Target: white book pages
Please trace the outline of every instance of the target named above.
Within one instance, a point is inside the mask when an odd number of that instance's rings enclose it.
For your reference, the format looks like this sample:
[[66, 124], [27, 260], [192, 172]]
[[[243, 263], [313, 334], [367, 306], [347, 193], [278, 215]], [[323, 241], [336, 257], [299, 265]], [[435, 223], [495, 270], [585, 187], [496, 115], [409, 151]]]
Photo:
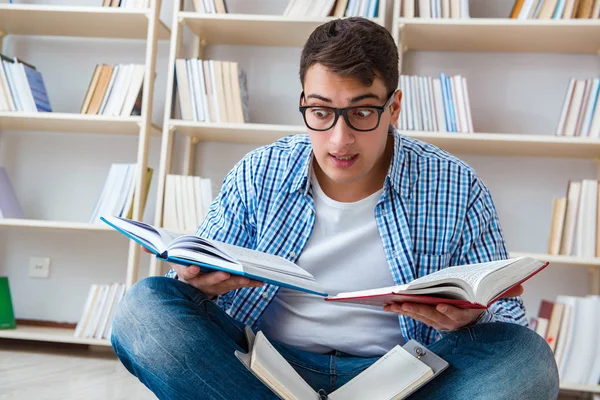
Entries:
[[576, 80], [573, 78], [571, 78], [568, 85], [567, 90], [563, 104], [557, 127], [556, 135], [560, 136], [564, 135], [565, 124], [567, 117], [571, 104]]
[[112, 313], [112, 309], [119, 284], [115, 283], [109, 285], [108, 293], [106, 298], [106, 302], [99, 320], [99, 322], [95, 332], [93, 336], [97, 339], [102, 339], [104, 331], [106, 328], [110, 317]]
[[576, 136], [576, 128], [579, 114], [582, 106], [586, 83], [585, 80], [576, 80], [574, 86], [573, 97], [572, 95], [571, 103], [566, 120], [564, 131], [564, 136]]
[[203, 60], [197, 59], [193, 61], [195, 61], [198, 72], [200, 93], [202, 109], [202, 113], [204, 117], [204, 122], [211, 122], [209, 107], [208, 102], [208, 98], [206, 84], [206, 79], [204, 69], [204, 65]]
[[564, 368], [566, 358], [568, 355], [568, 351], [573, 333], [572, 333], [571, 328], [574, 316], [573, 314], [576, 303], [575, 297], [562, 295], [559, 295], [555, 301], [564, 305], [563, 317], [561, 321], [558, 338], [554, 354], [559, 372], [559, 377], [562, 377], [564, 373], [561, 373], [561, 369]]
[[16, 79], [14, 75], [13, 66], [14, 64], [4, 60], [2, 61], [4, 68], [4, 70], [7, 76], [7, 79], [14, 105], [14, 111], [24, 111], [19, 94], [16, 83]]
[[399, 84], [398, 88], [401, 92], [400, 114], [399, 117], [399, 129], [404, 131], [408, 130], [407, 123], [406, 93], [404, 82], [404, 76], [400, 74], [399, 80]]
[[114, 106], [112, 113], [113, 116], [121, 116], [126, 96], [128, 92], [132, 82], [135, 71], [136, 66], [133, 64], [128, 64], [127, 67], [125, 77], [122, 86], [120, 86], [115, 94], [116, 96]]
[[585, 384], [590, 370], [594, 364], [596, 354], [590, 350], [590, 345], [597, 340], [598, 334], [596, 329], [599, 316], [596, 306], [596, 299], [587, 297], [583, 298], [580, 297], [576, 299], [576, 304], [574, 316], [573, 337], [562, 378], [560, 383], [573, 384]]
[[99, 322], [101, 316], [108, 292], [108, 285], [100, 285], [98, 299], [94, 306], [89, 323], [86, 326], [84, 332], [83, 337], [88, 338], [92, 338]]
[[112, 310], [105, 330], [102, 336], [105, 339], [110, 339], [112, 331], [112, 321], [117, 307], [124, 295], [125, 291], [125, 284], [119, 284], [119, 286], [112, 306]]
[[116, 165], [112, 164], [107, 175], [104, 185], [96, 203], [94, 210], [90, 218], [90, 223], [98, 222], [102, 212], [105, 203], [113, 184], [113, 181], [116, 177]]
[[581, 115], [583, 115], [582, 126], [580, 134], [582, 136], [589, 136], [591, 124], [595, 106], [598, 100], [600, 81], [599, 77], [591, 79], [589, 97], [588, 95], [587, 103], [583, 105], [585, 108], [585, 112]]
[[589, 134], [590, 137], [600, 137], [600, 92], [595, 105], [595, 108], [592, 120], [590, 127]]
[[196, 120], [202, 122], [205, 120], [204, 111], [203, 113], [204, 108], [202, 104], [202, 96], [200, 88], [199, 76], [198, 65], [195, 59], [188, 60], [190, 74], [191, 78], [192, 86], [191, 92], [193, 93]]
[[435, 98], [436, 115], [438, 130], [440, 132], [447, 132], [446, 122], [445, 118], [444, 109], [444, 105], [442, 93], [441, 83], [439, 78], [433, 78], [434, 100]]
[[466, 112], [465, 101], [465, 97], [463, 93], [462, 77], [459, 75], [454, 75], [452, 78], [452, 82], [455, 89], [456, 95], [457, 110], [458, 118], [460, 121], [460, 128], [459, 132], [466, 133], [469, 131]]
[[598, 195], [598, 181], [594, 180], [584, 179], [581, 184], [581, 192], [578, 215], [576, 224], [575, 245], [576, 243], [574, 255], [579, 257], [588, 258], [594, 258], [596, 250], [596, 219]]
[[418, 76], [410, 76], [410, 85], [411, 89], [413, 110], [414, 112], [415, 128], [420, 131], [424, 130], [421, 107], [421, 102], [419, 94]]
[[193, 0], [193, 2], [194, 10], [199, 13], [207, 13], [207, 11], [204, 6], [204, 0]]
[[129, 214], [133, 207], [134, 198], [136, 186], [136, 175], [137, 171], [136, 168], [136, 164], [132, 164], [130, 167], [131, 173], [132, 173], [127, 190], [127, 194], [125, 198], [121, 212], [119, 216], [126, 218]]
[[419, 17], [422, 18], [431, 18], [431, 13], [430, 0], [419, 0]]
[[133, 71], [131, 81], [124, 99], [123, 103], [123, 107], [120, 115], [125, 117], [131, 115], [135, 106], [136, 99], [138, 98], [139, 94], [143, 89], [143, 84], [145, 72], [145, 65], [133, 65]]
[[99, 286], [95, 284], [92, 284], [89, 291], [85, 302], [83, 311], [81, 317], [76, 326], [74, 334], [75, 337], [82, 337], [82, 334], [85, 330], [87, 324], [90, 319], [92, 311], [95, 305], [99, 288]]
[[468, 126], [468, 130], [466, 130], [470, 133], [474, 133], [473, 123], [471, 110], [470, 99], [468, 89], [467, 80], [464, 76], [462, 79], [462, 85], [464, 98], [465, 102], [464, 104], [466, 112], [467, 122]]
[[414, 18], [415, 16], [415, 1], [417, 0], [402, 0], [402, 16], [406, 18]]
[[113, 204], [111, 209], [108, 211], [110, 216], [120, 216], [124, 208], [128, 192], [131, 187], [131, 183], [134, 177], [135, 166], [130, 164], [124, 164], [120, 171], [122, 175], [120, 177], [120, 184], [117, 190], [114, 194], [115, 200]]
[[[108, 99], [105, 106], [104, 115], [110, 116], [114, 116], [118, 115], [117, 110], [120, 106], [119, 105], [119, 92], [121, 92], [127, 84], [127, 77], [130, 66], [125, 64], [120, 64], [118, 70], [117, 76], [116, 76], [113, 88], [108, 96]], [[113, 68], [113, 74], [116, 72]]]
[[192, 66], [192, 60], [187, 58], [186, 63], [186, 72], [188, 80], [189, 90], [191, 102], [191, 112], [192, 110], [193, 121], [200, 121], [199, 116], [198, 110], [199, 96], [195, 89], [194, 76], [194, 72]]
[[18, 85], [19, 94], [25, 111], [32, 112], [38, 112], [37, 107], [25, 72], [25, 68], [23, 64], [17, 62], [13, 65], [16, 73]]

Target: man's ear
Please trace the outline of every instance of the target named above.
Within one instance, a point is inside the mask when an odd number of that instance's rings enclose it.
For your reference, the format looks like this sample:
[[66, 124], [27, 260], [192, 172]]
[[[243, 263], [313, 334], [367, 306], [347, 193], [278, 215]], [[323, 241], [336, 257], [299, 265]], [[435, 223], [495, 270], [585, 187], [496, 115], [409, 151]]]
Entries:
[[391, 123], [392, 125], [396, 125], [398, 120], [401, 108], [402, 91], [398, 89], [394, 94], [394, 98], [390, 106], [391, 116]]

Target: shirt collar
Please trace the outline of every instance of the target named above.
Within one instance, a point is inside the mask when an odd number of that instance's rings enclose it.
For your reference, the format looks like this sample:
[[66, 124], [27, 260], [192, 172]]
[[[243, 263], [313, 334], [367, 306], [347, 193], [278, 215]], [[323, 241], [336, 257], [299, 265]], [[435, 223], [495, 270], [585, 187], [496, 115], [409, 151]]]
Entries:
[[[394, 136], [394, 151], [384, 186], [388, 184], [397, 192], [404, 197], [410, 197], [411, 188], [414, 183], [407, 165], [403, 147], [403, 139], [401, 133], [393, 126], [389, 127], [388, 135]], [[307, 150], [302, 158], [301, 165], [298, 170], [299, 172], [294, 178], [290, 187], [290, 192], [301, 190], [305, 196], [309, 192], [311, 175], [313, 170], [313, 166], [314, 154], [311, 147], [307, 147]]]

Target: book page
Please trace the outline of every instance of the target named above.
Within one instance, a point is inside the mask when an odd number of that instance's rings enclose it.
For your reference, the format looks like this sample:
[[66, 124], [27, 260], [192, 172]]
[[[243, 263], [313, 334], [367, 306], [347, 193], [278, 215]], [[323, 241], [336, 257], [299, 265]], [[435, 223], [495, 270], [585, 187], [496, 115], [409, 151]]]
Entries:
[[318, 399], [318, 395], [302, 378], [287, 361], [271, 344], [260, 330], [256, 336], [252, 350], [251, 367], [252, 371], [256, 374], [279, 396], [285, 400], [301, 400]]
[[400, 346], [396, 346], [372, 365], [349, 382], [329, 395], [329, 399], [351, 400], [378, 399], [384, 400], [393, 399], [401, 399], [414, 388], [434, 375], [433, 370]]
[[[426, 287], [431, 287], [432, 283], [439, 284], [453, 282], [459, 285], [469, 292], [476, 293], [480, 283], [485, 277], [494, 272], [506, 267], [515, 262], [515, 258], [510, 260], [504, 260], [458, 266], [450, 267], [419, 278], [413, 281], [408, 285], [408, 289], [418, 289]], [[463, 286], [465, 282], [467, 286]]]
[[121, 217], [109, 216], [103, 216], [102, 218], [110, 225], [138, 242], [150, 250], [153, 250], [159, 254], [161, 254], [165, 252], [168, 246], [177, 236], [177, 235], [142, 222], [136, 221]]

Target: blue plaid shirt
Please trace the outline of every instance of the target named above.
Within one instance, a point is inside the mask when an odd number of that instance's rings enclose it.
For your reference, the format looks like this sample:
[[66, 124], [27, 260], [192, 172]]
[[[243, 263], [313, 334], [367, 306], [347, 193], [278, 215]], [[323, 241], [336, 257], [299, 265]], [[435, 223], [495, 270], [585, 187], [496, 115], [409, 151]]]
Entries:
[[[453, 156], [431, 145], [402, 135], [392, 127], [389, 133], [395, 136], [394, 154], [384, 185], [383, 194], [375, 209], [375, 217], [391, 274], [396, 284], [403, 284], [449, 266], [505, 259], [507, 254], [498, 216], [489, 191], [472, 168]], [[315, 221], [315, 211], [309, 176], [312, 157], [312, 147], [307, 134], [290, 136], [251, 152], [242, 159], [225, 178], [221, 191], [211, 206], [207, 217], [197, 231], [197, 235], [281, 256], [294, 262], [299, 258], [311, 234]], [[259, 288], [244, 288], [224, 294], [216, 302], [234, 318], [256, 328], [264, 310], [277, 293], [279, 287], [267, 284]], [[502, 321], [527, 325], [523, 302], [519, 297], [499, 300], [483, 313], [476, 323]], [[442, 332], [405, 316], [399, 315], [399, 327], [407, 340], [414, 339], [426, 345], [438, 340]], [[167, 276], [176, 277], [172, 269]]]

